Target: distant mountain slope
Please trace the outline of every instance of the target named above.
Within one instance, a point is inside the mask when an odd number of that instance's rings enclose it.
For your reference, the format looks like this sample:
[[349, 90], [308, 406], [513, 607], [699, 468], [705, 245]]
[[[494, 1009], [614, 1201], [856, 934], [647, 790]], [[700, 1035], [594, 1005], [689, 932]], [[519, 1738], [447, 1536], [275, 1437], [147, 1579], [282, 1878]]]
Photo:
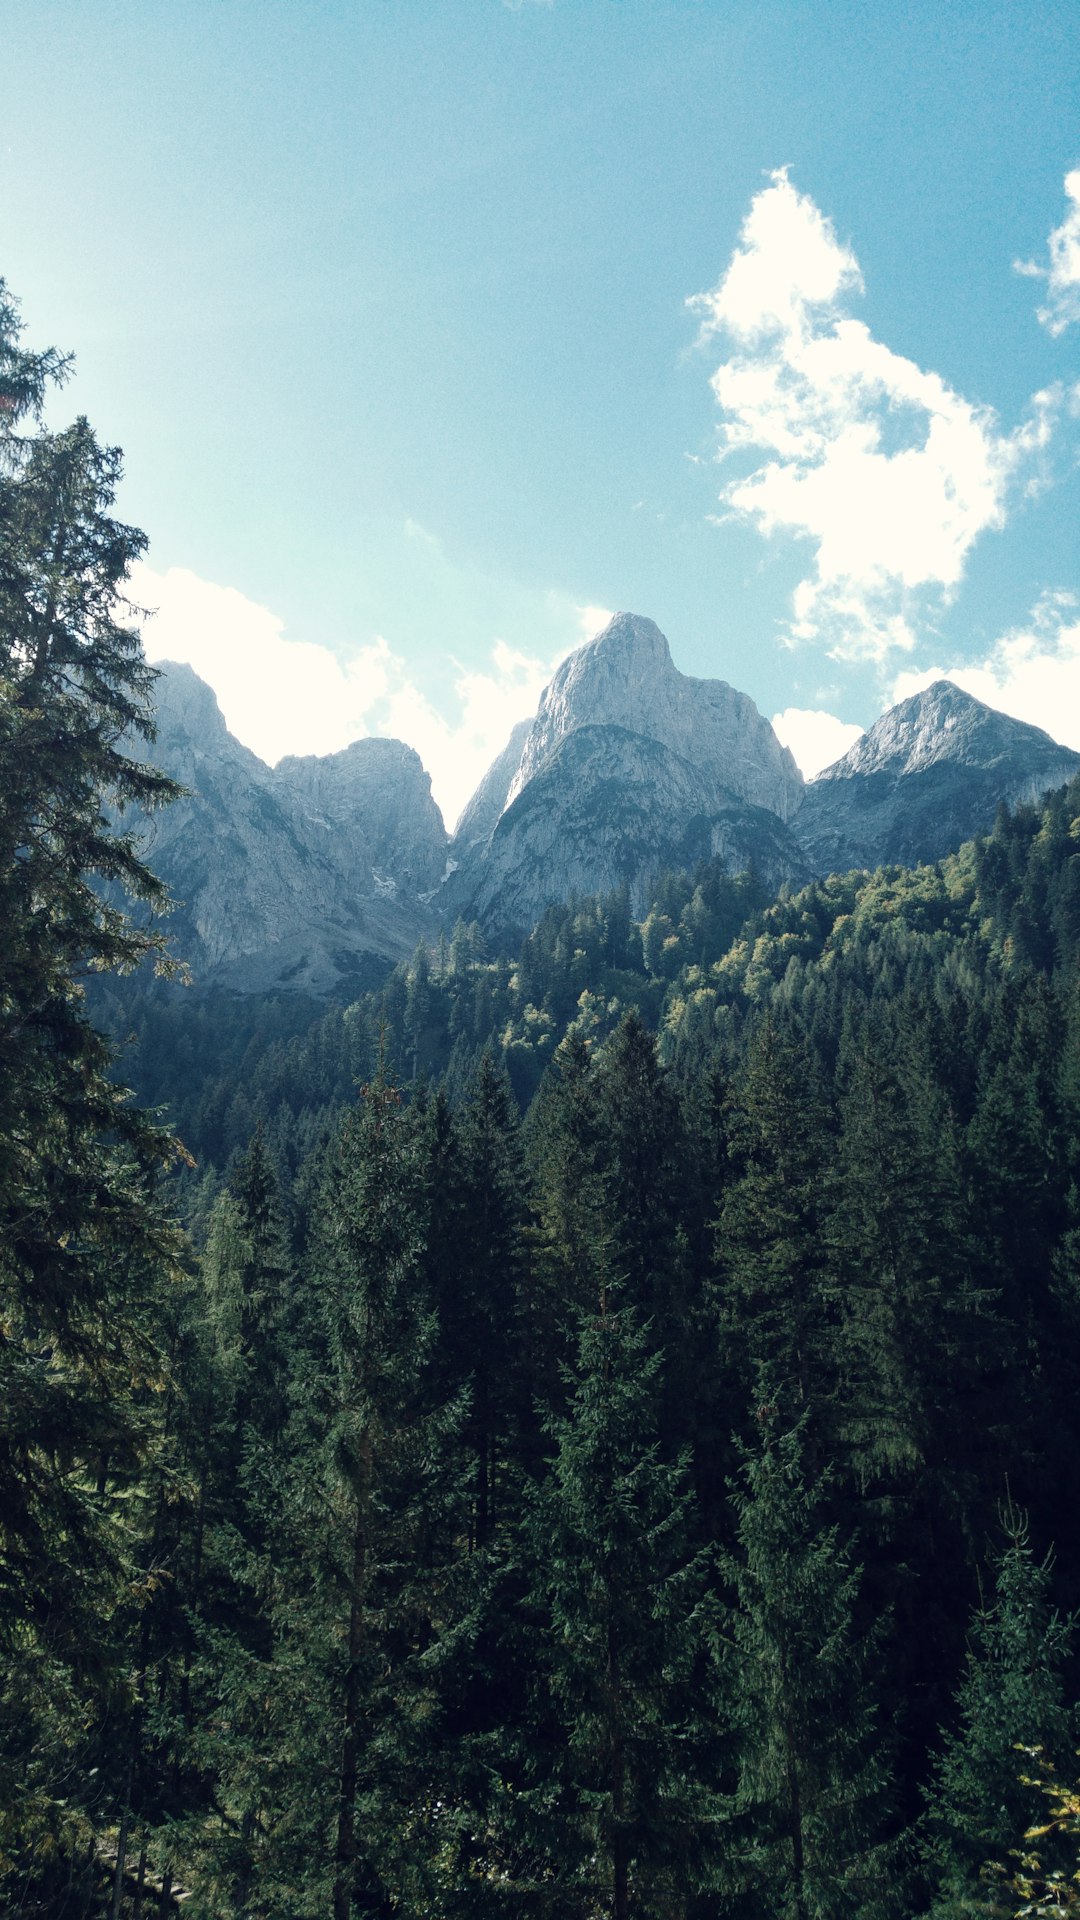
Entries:
[[452, 852], [458, 858], [488, 839], [507, 803], [511, 786], [519, 769], [525, 744], [533, 729], [534, 721], [526, 718], [514, 727], [507, 745], [489, 769], [464, 810], [454, 831]]
[[784, 824], [798, 809], [804, 785], [795, 763], [749, 697], [719, 681], [692, 680], [674, 668], [666, 638], [650, 619], [622, 612], [596, 637], [562, 663], [542, 697], [536, 719], [527, 730], [518, 729], [465, 811], [450, 851], [456, 867], [437, 899], [446, 916], [477, 917], [489, 933], [527, 930], [546, 907], [577, 892], [603, 892], [626, 885], [635, 906], [643, 907], [658, 873], [716, 857], [733, 873], [753, 863], [770, 885], [806, 878], [805, 860]]
[[435, 887], [445, 867], [446, 834], [416, 752], [396, 741], [362, 740], [326, 759], [290, 759], [273, 771], [229, 734], [212, 691], [187, 666], [168, 664], [158, 680], [156, 760], [191, 791], [147, 826], [148, 859], [181, 904], [173, 918], [174, 946], [200, 980], [257, 991], [283, 985], [320, 994], [367, 985], [438, 928], [421, 895]]
[[784, 748], [749, 696], [720, 681], [686, 677], [674, 666], [666, 637], [649, 618], [620, 612], [601, 633], [562, 662], [545, 691], [507, 795], [510, 804], [550, 760], [562, 737], [578, 728], [597, 725], [617, 727], [655, 741], [704, 771], [734, 796], [788, 820], [799, 807], [804, 782], [788, 749]]
[[808, 785], [792, 828], [812, 871], [818, 875], [886, 864], [913, 864], [942, 857], [979, 832], [988, 831], [1001, 802], [1013, 807], [1037, 801], [1047, 791], [1067, 783], [1080, 768], [1080, 755], [1058, 745], [1040, 729], [997, 712], [944, 679], [887, 711], [847, 754]]
[[656, 741], [614, 725], [592, 725], [562, 735], [548, 757], [502, 813], [488, 841], [446, 883], [440, 899], [497, 933], [529, 931], [546, 907], [577, 894], [602, 893], [626, 886], [634, 911], [643, 911], [662, 870], [682, 871], [716, 858], [733, 874], [752, 866], [771, 889], [807, 876], [798, 848], [784, 822], [766, 809], [749, 805], [707, 772]]

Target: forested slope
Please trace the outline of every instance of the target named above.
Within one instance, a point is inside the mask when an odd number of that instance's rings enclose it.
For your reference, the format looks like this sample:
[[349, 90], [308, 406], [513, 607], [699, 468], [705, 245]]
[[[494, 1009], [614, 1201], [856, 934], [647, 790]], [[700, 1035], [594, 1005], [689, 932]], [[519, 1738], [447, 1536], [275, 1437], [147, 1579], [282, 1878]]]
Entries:
[[[1077, 1684], [1065, 1616], [1080, 1596], [1075, 1460], [1080, 1443], [1080, 992], [1080, 784], [935, 867], [840, 876], [767, 906], [751, 878], [671, 878], [642, 926], [618, 898], [550, 911], [513, 960], [484, 959], [472, 929], [392, 975], [382, 992], [249, 1052], [244, 1104], [224, 1108], [257, 1135], [196, 1197], [207, 1248], [190, 1282], [175, 1445], [190, 1448], [191, 1510], [173, 1509], [160, 1683], [176, 1687], [167, 1752], [146, 1756], [145, 1804], [164, 1814], [191, 1877], [276, 1914], [310, 1880], [312, 1913], [358, 1874], [404, 1911], [721, 1913], [982, 1913], [980, 1873], [1039, 1812], [1017, 1741], [1070, 1765]], [[341, 1836], [342, 1807], [357, 1804], [366, 1820]], [[175, 1016], [158, 1012], [164, 1061]], [[363, 1645], [365, 1681], [344, 1655]]]
[[[121, 1094], [87, 1010], [87, 970], [111, 977], [160, 951], [90, 879], [158, 897], [114, 810], [170, 791], [115, 743], [152, 732], [149, 675], [124, 616], [123, 581], [141, 538], [109, 516], [119, 462], [81, 422], [63, 434], [16, 432], [64, 363], [21, 351], [13, 308], [0, 299], [1, 997], [5, 1067], [0, 1165], [0, 1910], [34, 1920], [184, 1912], [206, 1920], [531, 1915], [581, 1920], [865, 1920], [1015, 1914], [1023, 1896], [1010, 1851], [1044, 1811], [1044, 1769], [1073, 1778], [1078, 1676], [1070, 1616], [1080, 1603], [1080, 785], [937, 866], [835, 878], [769, 905], [752, 877], [672, 876], [639, 926], [621, 897], [552, 909], [513, 958], [485, 957], [467, 926], [353, 1006], [317, 1017], [296, 997], [254, 1006], [141, 984], [137, 972], [93, 1004], [139, 1036], [116, 1070], [173, 1107], [195, 1164]], [[1077, 1816], [1063, 1795], [1027, 1879], [1076, 1868]], [[1067, 1885], [1033, 1911], [1076, 1912]]]

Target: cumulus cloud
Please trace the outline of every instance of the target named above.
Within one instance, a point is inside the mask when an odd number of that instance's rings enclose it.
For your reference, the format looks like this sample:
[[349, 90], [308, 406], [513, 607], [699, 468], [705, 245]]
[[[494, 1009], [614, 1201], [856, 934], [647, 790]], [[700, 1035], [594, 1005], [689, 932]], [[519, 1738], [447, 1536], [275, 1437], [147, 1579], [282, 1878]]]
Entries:
[[1058, 337], [1071, 325], [1080, 321], [1080, 167], [1070, 171], [1065, 177], [1064, 186], [1068, 205], [1062, 223], [1050, 233], [1048, 240], [1049, 265], [1045, 267], [1031, 261], [1014, 263], [1016, 271], [1046, 282], [1047, 299], [1037, 311], [1039, 320], [1053, 336]]
[[229, 729], [270, 765], [288, 753], [331, 753], [360, 737], [377, 734], [403, 739], [420, 753], [447, 824], [452, 825], [518, 721], [535, 711], [542, 690], [561, 659], [611, 617], [600, 607], [570, 607], [565, 644], [546, 660], [496, 639], [482, 667], [457, 666], [454, 687], [455, 711], [441, 713], [413, 681], [403, 660], [380, 635], [343, 659], [324, 645], [287, 638], [282, 619], [233, 588], [216, 585], [181, 567], [160, 572], [140, 561], [133, 570], [129, 590], [134, 601], [155, 611], [142, 630], [148, 659], [186, 662], [214, 689]]
[[1041, 597], [1027, 623], [1002, 635], [982, 662], [930, 667], [923, 671], [901, 671], [893, 685], [893, 700], [903, 699], [944, 677], [993, 707], [1042, 728], [1060, 743], [1080, 751], [1080, 603], [1072, 593], [1050, 591]]
[[825, 710], [789, 708], [773, 716], [772, 725], [781, 743], [789, 748], [801, 772], [808, 781], [843, 756], [865, 730], [855, 723], [846, 723]]
[[1015, 433], [1002, 432], [992, 411], [968, 402], [941, 378], [879, 342], [844, 306], [863, 286], [858, 261], [808, 195], [796, 191], [785, 168], [754, 198], [728, 269], [716, 287], [688, 303], [702, 317], [701, 339], [728, 342], [728, 353], [710, 383], [722, 414], [720, 459], [737, 461], [742, 471], [721, 490], [725, 508], [770, 535], [784, 531], [814, 544], [813, 570], [796, 590], [788, 638], [826, 643], [834, 657], [881, 659], [914, 646], [916, 624], [928, 601], [949, 599], [962, 579], [969, 551], [982, 532], [1004, 525], [1007, 494], [1020, 469], [1047, 443], [1061, 396], [1055, 391], [1035, 396], [1029, 419]]

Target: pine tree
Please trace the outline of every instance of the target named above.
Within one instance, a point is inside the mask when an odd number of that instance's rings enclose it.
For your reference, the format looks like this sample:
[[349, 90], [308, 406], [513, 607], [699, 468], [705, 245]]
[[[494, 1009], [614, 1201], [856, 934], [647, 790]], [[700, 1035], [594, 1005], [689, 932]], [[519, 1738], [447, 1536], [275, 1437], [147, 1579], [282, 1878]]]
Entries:
[[492, 1536], [505, 1502], [513, 1509], [516, 1485], [526, 1459], [534, 1459], [539, 1439], [534, 1405], [546, 1320], [537, 1292], [532, 1247], [532, 1217], [519, 1120], [506, 1077], [485, 1050], [460, 1122], [461, 1178], [460, 1244], [455, 1258], [462, 1278], [458, 1299], [445, 1305], [444, 1338], [456, 1351], [457, 1380], [470, 1386], [468, 1437], [475, 1456], [474, 1539], [481, 1544]]
[[1024, 1516], [1011, 1507], [1001, 1516], [1005, 1542], [993, 1557], [994, 1594], [972, 1620], [969, 1651], [956, 1700], [957, 1726], [947, 1734], [927, 1797], [925, 1860], [936, 1890], [932, 1911], [936, 1920], [969, 1920], [991, 1913], [1012, 1913], [1012, 1903], [995, 1905], [980, 1870], [994, 1857], [1000, 1859], [1039, 1814], [1038, 1796], [1021, 1778], [1028, 1769], [1018, 1748], [1040, 1748], [1049, 1761], [1064, 1760], [1073, 1744], [1073, 1727], [1064, 1702], [1062, 1672], [1072, 1637], [1072, 1624], [1054, 1611], [1049, 1597], [1050, 1561], [1034, 1558]]
[[[118, 1681], [117, 1599], [129, 1574], [131, 1538], [122, 1507], [160, 1432], [154, 1391], [164, 1376], [158, 1329], [179, 1243], [156, 1197], [154, 1174], [172, 1144], [109, 1078], [110, 1049], [86, 1018], [83, 979], [88, 972], [130, 968], [161, 950], [161, 935], [129, 915], [127, 900], [158, 908], [164, 891], [141, 859], [136, 835], [118, 830], [115, 817], [128, 807], [151, 808], [174, 795], [173, 783], [129, 757], [124, 744], [152, 737], [151, 682], [123, 593], [128, 569], [144, 548], [143, 536], [109, 515], [121, 469], [119, 452], [101, 448], [84, 418], [58, 433], [18, 431], [68, 365], [55, 351], [36, 355], [21, 349], [16, 308], [0, 284], [0, 1058], [0, 1408], [0, 1818], [7, 1818], [18, 1778], [13, 1852], [23, 1844], [30, 1803], [54, 1833], [37, 1858], [65, 1859], [61, 1828], [75, 1831], [95, 1756], [87, 1734]], [[36, 1755], [33, 1784], [21, 1770], [27, 1736]], [[54, 1763], [67, 1744], [67, 1769]]]
[[[422, 1128], [409, 1117], [381, 1067], [342, 1133], [325, 1192], [309, 1283], [316, 1292], [322, 1335], [298, 1378], [285, 1523], [291, 1534], [292, 1581], [277, 1614], [284, 1733], [292, 1755], [277, 1823], [297, 1860], [308, 1850], [307, 1880], [336, 1920], [364, 1913], [431, 1910], [417, 1892], [441, 1847], [440, 1827], [453, 1793], [439, 1790], [439, 1675], [462, 1625], [453, 1591], [466, 1528], [460, 1400], [442, 1401], [433, 1362], [437, 1329], [426, 1284], [429, 1256]], [[294, 1707], [300, 1737], [286, 1731]], [[319, 1837], [332, 1832], [331, 1858]]]
[[528, 1117], [527, 1140], [530, 1164], [535, 1171], [539, 1210], [548, 1249], [558, 1273], [553, 1283], [557, 1315], [564, 1329], [574, 1328], [578, 1314], [598, 1298], [610, 1258], [611, 1237], [603, 1172], [605, 1137], [593, 1059], [583, 1035], [572, 1031], [560, 1043]]
[[597, 1070], [603, 1204], [612, 1271], [625, 1286], [626, 1301], [640, 1313], [654, 1350], [665, 1355], [654, 1384], [661, 1400], [661, 1433], [666, 1450], [673, 1456], [691, 1439], [693, 1424], [690, 1277], [686, 1233], [682, 1223], [687, 1152], [679, 1106], [668, 1074], [659, 1062], [655, 1040], [636, 1013], [626, 1014], [604, 1051]]
[[688, 1547], [688, 1462], [662, 1460], [655, 1425], [655, 1376], [661, 1363], [631, 1307], [618, 1307], [610, 1287], [591, 1316], [583, 1317], [567, 1412], [550, 1424], [555, 1456], [551, 1476], [538, 1491], [524, 1535], [532, 1571], [532, 1602], [540, 1617], [540, 1693], [529, 1734], [526, 1771], [537, 1783], [522, 1796], [529, 1813], [524, 1831], [543, 1867], [519, 1893], [555, 1897], [551, 1911], [656, 1919], [678, 1912], [712, 1880], [723, 1808], [716, 1786], [722, 1735], [709, 1655], [705, 1560]]
[[835, 1527], [819, 1518], [828, 1481], [807, 1481], [802, 1460], [806, 1410], [793, 1427], [782, 1428], [778, 1399], [761, 1382], [755, 1445], [745, 1451], [740, 1482], [732, 1489], [738, 1546], [722, 1563], [735, 1600], [726, 1628], [738, 1717], [740, 1837], [733, 1844], [735, 1875], [731, 1911], [744, 1920], [759, 1914], [769, 1920], [874, 1920], [901, 1910], [895, 1859], [888, 1847], [889, 1785], [858, 1622], [859, 1571]]
[[800, 1411], [811, 1409], [810, 1441], [818, 1449], [836, 1394], [835, 1316], [824, 1228], [830, 1153], [830, 1119], [816, 1066], [804, 1042], [769, 1015], [752, 1042], [744, 1068], [732, 1085], [729, 1130], [733, 1173], [717, 1222], [717, 1263], [725, 1290], [728, 1335], [742, 1360], [744, 1392], [751, 1390], [755, 1368], [765, 1366], [775, 1378], [789, 1381]]

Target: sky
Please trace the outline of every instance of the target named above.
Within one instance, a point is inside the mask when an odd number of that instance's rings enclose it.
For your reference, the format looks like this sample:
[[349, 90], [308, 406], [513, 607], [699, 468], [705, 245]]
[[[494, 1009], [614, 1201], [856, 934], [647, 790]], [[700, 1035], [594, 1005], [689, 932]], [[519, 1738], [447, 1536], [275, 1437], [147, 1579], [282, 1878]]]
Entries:
[[722, 678], [751, 694], [812, 777], [894, 701], [942, 675], [1080, 749], [1080, 14], [1073, 0], [912, 0], [902, 8], [828, 0], [0, 0], [0, 274], [21, 302], [28, 343], [74, 349], [78, 370], [49, 413], [55, 425], [81, 410], [126, 459], [118, 508], [150, 541], [132, 582], [150, 658], [186, 659], [214, 686], [231, 729], [261, 756], [333, 751], [365, 732], [396, 734], [420, 751], [449, 824], [564, 655], [623, 609], [655, 619], [685, 674]]

